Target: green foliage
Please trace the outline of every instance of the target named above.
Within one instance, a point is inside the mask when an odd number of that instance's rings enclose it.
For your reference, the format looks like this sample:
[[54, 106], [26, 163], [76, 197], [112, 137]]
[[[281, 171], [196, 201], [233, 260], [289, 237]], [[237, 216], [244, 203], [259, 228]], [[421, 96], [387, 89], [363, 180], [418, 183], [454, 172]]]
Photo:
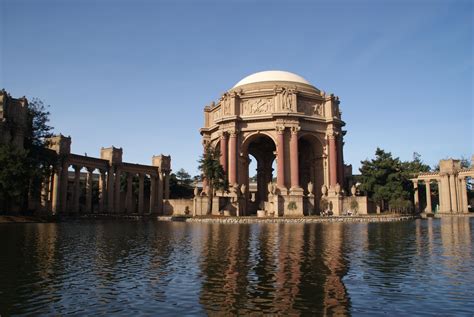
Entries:
[[297, 205], [296, 202], [292, 201], [290, 203], [289, 201], [288, 208], [290, 210], [295, 210], [297, 209]]
[[359, 205], [356, 199], [353, 197], [350, 202], [350, 209], [356, 212], [358, 211]]
[[329, 203], [327, 199], [323, 197], [323, 199], [322, 197], [319, 203], [320, 210], [323, 211], [327, 210], [329, 206]]
[[193, 198], [193, 185], [192, 187], [193, 181], [189, 173], [187, 173], [184, 169], [180, 169], [176, 174], [172, 173], [170, 175], [170, 198]]
[[199, 161], [199, 168], [207, 180], [209, 188], [208, 189], [208, 208], [207, 213], [210, 214], [212, 213], [212, 199], [214, 190], [228, 190], [228, 184], [223, 168], [220, 163], [220, 150], [217, 148], [213, 148], [208, 145], [205, 150], [205, 153], [201, 157]]
[[378, 147], [375, 153], [375, 159], [362, 161], [360, 170], [361, 174], [359, 180], [361, 183], [360, 190], [365, 192], [371, 198], [385, 211], [390, 202], [400, 205], [401, 200], [405, 202], [413, 197], [413, 187], [410, 179], [420, 172], [426, 172], [430, 170], [430, 167], [422, 162], [419, 154], [415, 152], [412, 161], [403, 162], [398, 158], [394, 158], [390, 152], [386, 152]]
[[50, 113], [41, 100], [35, 98], [28, 104], [28, 128], [25, 135], [24, 150], [16, 149], [9, 145], [2, 145], [0, 151], [0, 188], [0, 197], [2, 212], [9, 212], [15, 206], [25, 207], [27, 202], [28, 193], [34, 197], [39, 197], [40, 189], [40, 185], [45, 176], [51, 174], [51, 168], [55, 165], [57, 158], [55, 153], [46, 149], [46, 138], [52, 136], [52, 127], [48, 125]]
[[28, 162], [27, 151], [16, 149], [10, 145], [0, 145], [0, 204], [1, 212], [4, 213], [11, 211], [11, 207], [22, 205], [24, 198], [25, 192], [28, 188], [31, 171], [29, 170]]

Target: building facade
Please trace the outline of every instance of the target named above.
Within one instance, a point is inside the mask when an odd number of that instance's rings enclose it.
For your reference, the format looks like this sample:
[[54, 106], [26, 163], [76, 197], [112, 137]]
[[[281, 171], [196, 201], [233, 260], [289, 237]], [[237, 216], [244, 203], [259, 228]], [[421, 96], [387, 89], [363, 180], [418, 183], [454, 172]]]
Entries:
[[[342, 212], [343, 189], [345, 183], [343, 149], [345, 132], [343, 128], [345, 124], [341, 117], [339, 98], [333, 94], [328, 94], [314, 86], [302, 77], [292, 73], [280, 71], [268, 71], [253, 74], [243, 79], [222, 95], [218, 102], [214, 102], [204, 108], [205, 123], [201, 131], [203, 145], [220, 148], [221, 162], [231, 187], [229, 197], [233, 203], [225, 202], [215, 203], [234, 214], [241, 215], [255, 214], [259, 210], [273, 216], [314, 214], [320, 210], [320, 203], [322, 199], [328, 200], [335, 214]], [[252, 157], [257, 161], [257, 192], [254, 196], [249, 190], [249, 165]], [[206, 192], [206, 182], [204, 182], [204, 195]], [[226, 193], [221, 193], [221, 197], [226, 197]]]
[[120, 214], [161, 214], [163, 209], [163, 201], [169, 198], [169, 180], [171, 169], [171, 157], [162, 155], [152, 157], [152, 165], [133, 164], [122, 161], [122, 149], [113, 147], [101, 149], [100, 158], [79, 155], [71, 153], [71, 138], [60, 135], [51, 138], [48, 143], [50, 150], [56, 153], [58, 159], [56, 165], [52, 167], [52, 173], [46, 177], [43, 183], [41, 199], [41, 205], [43, 209], [49, 211], [53, 214], [91, 214], [95, 213]]
[[19, 149], [24, 149], [24, 141], [28, 127], [28, 102], [25, 97], [17, 98], [12, 97], [4, 90], [0, 90], [0, 144], [10, 144]]

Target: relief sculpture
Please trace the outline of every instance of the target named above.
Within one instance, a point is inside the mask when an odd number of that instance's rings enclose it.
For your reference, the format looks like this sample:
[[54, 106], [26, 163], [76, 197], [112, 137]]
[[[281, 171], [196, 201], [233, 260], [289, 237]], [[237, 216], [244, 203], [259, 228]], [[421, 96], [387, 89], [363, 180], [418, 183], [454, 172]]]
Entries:
[[300, 99], [298, 100], [297, 111], [309, 116], [323, 116], [323, 108], [322, 104], [321, 104], [316, 101], [305, 99]]
[[259, 114], [272, 112], [273, 108], [273, 106], [272, 99], [268, 98], [270, 99], [255, 99], [245, 100], [243, 103], [243, 113], [244, 115], [255, 114]]

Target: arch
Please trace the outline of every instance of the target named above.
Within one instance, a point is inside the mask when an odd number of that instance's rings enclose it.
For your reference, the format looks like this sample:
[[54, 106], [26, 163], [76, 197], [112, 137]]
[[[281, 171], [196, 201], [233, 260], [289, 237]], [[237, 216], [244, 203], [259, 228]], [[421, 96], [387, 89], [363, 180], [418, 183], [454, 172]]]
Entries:
[[303, 189], [305, 195], [309, 194], [308, 187], [309, 182], [313, 183], [313, 192], [315, 199], [315, 205], [317, 212], [319, 209], [319, 203], [322, 197], [321, 188], [325, 182], [324, 161], [324, 146], [319, 137], [313, 133], [304, 133], [298, 137], [298, 147], [299, 175], [300, 185]]
[[272, 134], [265, 131], [255, 131], [246, 136], [244, 140], [242, 141], [241, 150], [241, 151], [243, 155], [249, 154], [246, 152], [248, 151], [248, 147], [252, 142], [260, 137], [266, 137], [270, 138], [273, 142], [273, 143], [276, 148], [277, 143], [273, 135]]
[[[272, 136], [269, 133], [257, 131], [247, 136], [242, 143], [241, 152], [241, 167], [242, 171], [241, 178], [241, 183], [245, 184], [249, 190], [246, 198], [247, 200], [247, 214], [254, 214], [259, 209], [264, 209], [265, 202], [268, 201], [268, 188], [267, 184], [272, 181], [273, 171], [272, 165], [275, 159], [276, 143]], [[257, 177], [256, 186], [250, 186], [249, 178], [255, 175], [249, 175], [250, 155], [254, 158], [257, 164]], [[251, 199], [251, 197], [255, 197], [255, 199]]]

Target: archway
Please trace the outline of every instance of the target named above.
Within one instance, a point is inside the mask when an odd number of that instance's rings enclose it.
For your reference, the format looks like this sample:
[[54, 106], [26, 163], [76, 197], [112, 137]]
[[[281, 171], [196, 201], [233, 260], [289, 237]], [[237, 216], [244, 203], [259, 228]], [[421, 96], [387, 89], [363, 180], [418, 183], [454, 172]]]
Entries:
[[298, 148], [299, 174], [300, 186], [303, 188], [305, 196], [309, 194], [308, 187], [310, 181], [313, 185], [313, 190], [312, 192], [315, 196], [315, 209], [319, 211], [319, 203], [322, 195], [321, 192], [321, 188], [324, 183], [324, 171], [323, 148], [321, 141], [315, 136], [311, 134], [303, 134], [298, 141]]
[[[268, 198], [268, 183], [273, 181], [273, 168], [272, 166], [275, 160], [276, 145], [272, 138], [265, 134], [257, 133], [247, 138], [244, 142], [242, 148], [242, 153], [246, 166], [245, 178], [243, 182], [249, 190], [247, 192], [247, 214], [255, 214], [258, 209], [265, 209], [264, 205]], [[251, 161], [250, 155], [256, 161], [256, 182], [256, 186], [250, 186], [249, 180], [253, 175], [250, 174], [255, 172], [248, 169]]]

